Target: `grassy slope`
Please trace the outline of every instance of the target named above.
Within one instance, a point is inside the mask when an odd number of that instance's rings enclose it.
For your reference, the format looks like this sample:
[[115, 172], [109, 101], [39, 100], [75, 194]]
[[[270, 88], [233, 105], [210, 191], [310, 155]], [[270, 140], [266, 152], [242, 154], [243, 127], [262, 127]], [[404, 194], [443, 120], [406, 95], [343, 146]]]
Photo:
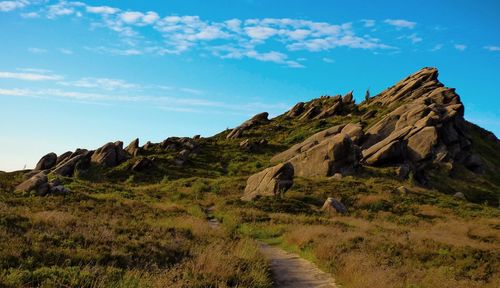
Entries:
[[[412, 186], [395, 178], [392, 168], [363, 168], [358, 175], [338, 180], [325, 178], [309, 179], [299, 177], [284, 199], [264, 198], [247, 203], [239, 200], [248, 176], [270, 165], [269, 158], [318, 131], [337, 124], [358, 121], [367, 109], [361, 106], [359, 110], [347, 115], [305, 122], [278, 117], [268, 124], [254, 128], [246, 136], [255, 140], [266, 138], [270, 144], [255, 153], [242, 152], [238, 146], [240, 140], [225, 140], [226, 131], [211, 138], [200, 140], [200, 150], [182, 168], [171, 163], [174, 154], [159, 150], [148, 152], [148, 156], [155, 158], [156, 167], [144, 172], [128, 172], [126, 163], [107, 171], [93, 165], [87, 174], [62, 180], [73, 191], [72, 195], [41, 197], [13, 193], [13, 186], [21, 181], [21, 173], [0, 174], [0, 286], [13, 286], [160, 287], [164, 286], [215, 287], [233, 286], [248, 287], [270, 287], [270, 281], [267, 269], [250, 238], [262, 239], [299, 253], [331, 272], [347, 287], [496, 287], [500, 286], [499, 257], [499, 210], [484, 204], [483, 200], [498, 197], [500, 184], [494, 173], [496, 167], [500, 167], [496, 145], [483, 139], [480, 129], [471, 131], [476, 150], [488, 161], [489, 173], [479, 177], [466, 171], [452, 178], [436, 176], [433, 189]], [[338, 198], [350, 208], [348, 215], [329, 215], [320, 211], [323, 201], [330, 196]], [[216, 206], [215, 214], [224, 225], [221, 231], [210, 229], [206, 223], [204, 208]], [[458, 200], [448, 195], [460, 190], [479, 204]], [[401, 193], [396, 188], [402, 185], [409, 187], [408, 193]]]

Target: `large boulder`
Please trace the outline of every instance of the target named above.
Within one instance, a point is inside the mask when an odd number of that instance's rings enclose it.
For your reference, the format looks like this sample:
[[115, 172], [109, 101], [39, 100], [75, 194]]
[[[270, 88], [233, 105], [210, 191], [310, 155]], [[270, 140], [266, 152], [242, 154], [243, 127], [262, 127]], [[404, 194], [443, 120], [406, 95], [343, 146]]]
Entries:
[[244, 195], [241, 199], [247, 201], [252, 200], [259, 196], [281, 196], [285, 192], [293, 185], [294, 167], [289, 163], [282, 163], [264, 170], [249, 177], [245, 188]]
[[20, 184], [15, 188], [16, 191], [25, 192], [29, 192], [34, 191], [38, 194], [42, 195], [47, 193], [49, 189], [47, 174], [43, 171], [36, 174]]
[[63, 176], [73, 176], [76, 168], [79, 163], [83, 163], [85, 164], [90, 163], [91, 157], [94, 152], [83, 149], [78, 149], [65, 160], [57, 165], [53, 170], [52, 173]]
[[139, 151], [139, 138], [137, 138], [130, 142], [130, 144], [124, 149], [129, 155], [136, 157]]
[[133, 164], [130, 169], [133, 171], [142, 171], [152, 167], [153, 165], [153, 161], [150, 159], [146, 157], [140, 157], [140, 158], [136, 160]]
[[466, 122], [463, 117], [464, 109], [459, 97], [453, 89], [445, 87], [437, 80], [438, 73], [436, 68], [424, 68], [399, 82], [363, 104], [362, 108], [370, 111], [377, 110], [382, 107], [388, 112], [366, 130], [362, 139], [359, 143], [362, 148], [363, 159], [364, 163], [375, 166], [386, 165], [392, 165], [397, 166], [403, 163], [409, 163], [418, 170], [424, 170], [431, 165], [439, 167], [452, 167], [458, 162], [475, 172], [484, 171], [482, 163], [476, 159], [469, 165], [468, 160], [473, 158], [471, 143], [466, 127]]
[[226, 137], [228, 139], [234, 139], [242, 137], [244, 132], [249, 129], [257, 125], [259, 125], [264, 124], [269, 122], [268, 118], [269, 114], [266, 112], [265, 112], [257, 114], [250, 119], [246, 121], [239, 126], [233, 129]]
[[322, 141], [339, 133], [346, 125], [337, 125], [332, 127], [331, 127], [317, 133], [309, 137], [305, 140], [292, 146], [292, 147], [272, 157], [271, 162], [274, 163], [285, 162], [289, 160], [299, 154], [306, 151], [314, 146], [318, 145]]
[[303, 152], [293, 157], [289, 161], [293, 166], [295, 170], [295, 175], [308, 177], [313, 176], [331, 176], [336, 173], [345, 174], [349, 174], [353, 172], [357, 165], [359, 160], [359, 151], [355, 146], [350, 138], [347, 134], [339, 133], [322, 141]]
[[127, 157], [123, 148], [123, 142], [119, 141], [114, 143], [110, 142], [99, 148], [94, 152], [91, 158], [92, 162], [102, 165], [106, 167], [113, 167], [118, 165], [127, 159]]
[[44, 170], [53, 168], [56, 165], [58, 157], [57, 156], [55, 153], [49, 153], [41, 158], [37, 164], [35, 168], [35, 170]]

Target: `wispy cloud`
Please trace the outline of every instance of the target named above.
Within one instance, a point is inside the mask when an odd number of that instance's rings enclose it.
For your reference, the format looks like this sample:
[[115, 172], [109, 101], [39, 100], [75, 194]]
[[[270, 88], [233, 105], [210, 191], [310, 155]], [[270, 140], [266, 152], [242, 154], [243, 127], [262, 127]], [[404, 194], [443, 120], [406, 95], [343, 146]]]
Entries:
[[34, 54], [42, 54], [47, 52], [47, 50], [42, 48], [33, 47], [29, 47], [31, 48], [28, 48], [28, 51]]
[[29, 5], [29, 1], [23, 0], [19, 0], [15, 1], [0, 1], [0, 12], [7, 12], [22, 8], [27, 7], [25, 6]]
[[[91, 6], [82, 2], [62, 1], [31, 12], [33, 17], [41, 16], [51, 19], [56, 19], [60, 17], [79, 17], [86, 15], [85, 19], [91, 19], [90, 24], [93, 28], [106, 28], [117, 33], [123, 45], [112, 47], [101, 46], [97, 47], [87, 47], [87, 49], [98, 52], [126, 56], [149, 54], [165, 55], [170, 54], [180, 54], [193, 49], [207, 50], [218, 57], [234, 59], [249, 58], [264, 62], [275, 63], [294, 68], [304, 67], [299, 61], [291, 57], [294, 51], [306, 50], [312, 52], [326, 51], [342, 47], [353, 49], [375, 50], [380, 49], [394, 49], [391, 45], [385, 44], [379, 39], [366, 34], [357, 35], [352, 23], [346, 23], [336, 24], [299, 19], [281, 18], [246, 19], [231, 19], [219, 22], [203, 20], [198, 16], [187, 15], [181, 16], [176, 15], [160, 16], [155, 10], [146, 12], [129, 10], [125, 11], [115, 7], [107, 6]], [[153, 41], [144, 36], [145, 29], [151, 29], [162, 37], [162, 41]], [[415, 23], [404, 20], [385, 20], [402, 27], [413, 27]], [[375, 26], [375, 20], [366, 19], [362, 21], [364, 27], [371, 27]], [[271, 49], [267, 46], [270, 42], [277, 45]]]
[[455, 44], [454, 47], [455, 49], [461, 51], [465, 51], [467, 48], [467, 46], [463, 44]]
[[330, 58], [325, 57], [323, 58], [322, 59], [323, 62], [331, 64], [331, 63], [335, 63], [335, 60]]
[[484, 46], [483, 48], [489, 51], [500, 51], [500, 46], [496, 46], [488, 45], [489, 46]]
[[13, 79], [17, 80], [34, 81], [60, 80], [64, 78], [63, 77], [59, 75], [52, 74], [30, 73], [24, 73], [10, 72], [0, 71], [0, 79]]
[[140, 85], [132, 83], [130, 83], [120, 79], [100, 78], [87, 77], [75, 81], [59, 82], [58, 84], [66, 86], [70, 86], [82, 88], [97, 88], [103, 90], [131, 89], [136, 89], [140, 88]]
[[64, 54], [69, 55], [71, 55], [75, 53], [71, 50], [66, 48], [60, 48], [59, 51]]
[[443, 44], [437, 44], [432, 48], [428, 50], [432, 52], [433, 52], [441, 50], [444, 46]]
[[406, 28], [411, 29], [416, 28], [414, 27], [418, 24], [415, 22], [414, 22], [402, 19], [388, 19], [384, 20], [384, 24], [385, 23], [395, 27], [398, 29]]

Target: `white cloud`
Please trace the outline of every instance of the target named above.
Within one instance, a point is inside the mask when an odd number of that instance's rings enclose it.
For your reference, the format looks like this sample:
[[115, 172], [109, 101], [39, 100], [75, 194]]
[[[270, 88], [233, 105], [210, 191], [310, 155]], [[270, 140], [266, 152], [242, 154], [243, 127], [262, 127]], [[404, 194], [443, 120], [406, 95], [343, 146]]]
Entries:
[[29, 12], [27, 13], [21, 13], [21, 17], [29, 19], [38, 18], [41, 16], [36, 12]]
[[246, 26], [245, 31], [249, 37], [258, 40], [264, 40], [269, 38], [277, 34], [279, 32], [276, 29], [267, 27], [247, 27]]
[[415, 44], [416, 43], [418, 43], [424, 40], [415, 33], [414, 33], [410, 35], [409, 34], [408, 38], [411, 42]]
[[87, 77], [71, 82], [58, 82], [62, 85], [83, 88], [96, 88], [104, 90], [129, 89], [135, 89], [140, 88], [140, 85], [129, 83], [125, 81], [120, 79], [102, 78]]
[[35, 47], [31, 47], [27, 49], [29, 50], [28, 51], [35, 54], [42, 54], [47, 52], [47, 50], [45, 49]]
[[376, 22], [375, 20], [369, 19], [362, 19], [361, 21], [363, 22], [364, 26], [365, 27], [369, 28], [370, 27], [374, 27]]
[[121, 20], [126, 23], [131, 24], [135, 23], [141, 19], [141, 18], [145, 15], [140, 12], [132, 12], [128, 11], [121, 14], [120, 15]]
[[90, 13], [99, 14], [114, 14], [120, 11], [120, 9], [112, 7], [106, 6], [86, 6], [86, 11]]
[[47, 18], [52, 19], [54, 19], [60, 16], [65, 16], [72, 15], [81, 16], [81, 12], [77, 11], [76, 10], [77, 7], [81, 7], [86, 6], [84, 3], [80, 2], [69, 2], [62, 0], [61, 0], [56, 4], [48, 6], [47, 17]]
[[75, 54], [74, 53], [72, 50], [64, 48], [60, 48], [59, 51], [64, 54], [69, 55]]
[[488, 46], [484, 46], [484, 50], [485, 49], [489, 51], [500, 51], [500, 46], [494, 46], [490, 45]]
[[3, 12], [9, 12], [18, 9], [26, 7], [28, 4], [29, 6], [29, 1], [23, 0], [19, 0], [17, 1], [0, 1], [0, 11]]
[[391, 25], [399, 29], [403, 28], [414, 29], [417, 23], [402, 19], [387, 19], [383, 21], [385, 22], [384, 23]]
[[325, 57], [321, 59], [323, 60], [322, 61], [326, 63], [331, 63], [329, 64], [334, 63], [335, 63], [335, 60], [330, 58]]
[[465, 51], [467, 48], [467, 46], [463, 44], [456, 44], [455, 43], [454, 48], [460, 51]]
[[429, 51], [433, 52], [438, 51], [442, 49], [444, 45], [442, 44], [436, 44], [434, 47], [429, 50]]
[[53, 74], [31, 73], [24, 73], [10, 72], [0, 71], [0, 79], [13, 79], [17, 80], [36, 81], [57, 80], [61, 80], [63, 76]]

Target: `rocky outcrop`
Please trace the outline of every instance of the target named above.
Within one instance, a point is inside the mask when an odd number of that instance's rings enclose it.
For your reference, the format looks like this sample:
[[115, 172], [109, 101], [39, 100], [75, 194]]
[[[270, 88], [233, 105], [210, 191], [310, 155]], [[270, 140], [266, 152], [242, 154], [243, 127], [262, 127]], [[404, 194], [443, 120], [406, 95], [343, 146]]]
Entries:
[[56, 166], [52, 171], [52, 173], [63, 176], [69, 176], [67, 177], [73, 176], [77, 166], [81, 165], [83, 166], [87, 166], [91, 159], [91, 157], [94, 152], [83, 149], [78, 149], [65, 159], [65, 160], [58, 164]]
[[233, 129], [226, 137], [228, 139], [233, 139], [240, 138], [242, 137], [244, 132], [249, 129], [257, 125], [259, 125], [264, 124], [269, 122], [268, 118], [269, 114], [267, 112], [263, 112], [254, 116], [250, 119], [246, 121], [239, 126]]
[[352, 91], [343, 96], [343, 97], [339, 95], [335, 96], [323, 96], [319, 98], [306, 103], [302, 102], [297, 103], [295, 106], [286, 113], [286, 116], [290, 118], [296, 118], [303, 121], [308, 120], [322, 119], [330, 117], [337, 115], [345, 115], [352, 112], [355, 105], [354, 104], [353, 96]]
[[152, 167], [153, 165], [153, 161], [150, 159], [146, 157], [140, 157], [139, 159], [135, 160], [135, 161], [130, 168], [133, 171], [142, 171]]
[[45, 194], [49, 191], [50, 188], [48, 184], [48, 180], [46, 172], [42, 171], [32, 176], [17, 186], [15, 190], [21, 192], [31, 192], [33, 191], [40, 195]]
[[[361, 143], [364, 163], [375, 166], [386, 165], [396, 165], [408, 162], [418, 169], [423, 170], [427, 167], [438, 162], [452, 166], [456, 163], [460, 163], [472, 170], [480, 171], [482, 166], [481, 159], [472, 154], [470, 141], [463, 116], [464, 109], [459, 97], [452, 88], [446, 88], [437, 80], [438, 72], [433, 68], [424, 68], [381, 93], [370, 100], [366, 107], [373, 110], [380, 106], [388, 107], [390, 112], [374, 124], [367, 130]], [[474, 163], [468, 163], [472, 158]]]
[[135, 157], [138, 155], [139, 151], [139, 140], [140, 139], [136, 138], [124, 149], [128, 154], [134, 157]]
[[37, 164], [35, 168], [35, 170], [44, 170], [53, 168], [56, 164], [58, 159], [57, 155], [54, 153], [49, 153], [41, 158]]
[[110, 142], [99, 148], [94, 152], [91, 158], [92, 162], [102, 165], [106, 167], [114, 167], [125, 161], [127, 157], [123, 148], [123, 142], [118, 141], [114, 143]]
[[321, 176], [331, 176], [336, 173], [345, 174], [350, 174], [354, 172], [359, 160], [359, 150], [357, 149], [348, 135], [343, 133], [339, 133], [334, 136], [329, 137], [315, 145], [291, 158], [289, 161], [293, 166], [295, 171], [295, 175], [308, 177]]
[[245, 188], [244, 195], [241, 199], [247, 201], [252, 200], [259, 196], [280, 196], [288, 190], [293, 185], [294, 167], [289, 163], [282, 163], [264, 170], [249, 177]]
[[47, 171], [42, 171], [32, 176], [27, 180], [23, 182], [16, 187], [16, 191], [23, 192], [27, 193], [32, 192], [36, 193], [36, 195], [43, 196], [50, 194], [55, 195], [61, 195], [66, 194], [70, 192], [70, 190], [66, 188], [62, 185], [58, 179], [54, 179], [48, 182]]

